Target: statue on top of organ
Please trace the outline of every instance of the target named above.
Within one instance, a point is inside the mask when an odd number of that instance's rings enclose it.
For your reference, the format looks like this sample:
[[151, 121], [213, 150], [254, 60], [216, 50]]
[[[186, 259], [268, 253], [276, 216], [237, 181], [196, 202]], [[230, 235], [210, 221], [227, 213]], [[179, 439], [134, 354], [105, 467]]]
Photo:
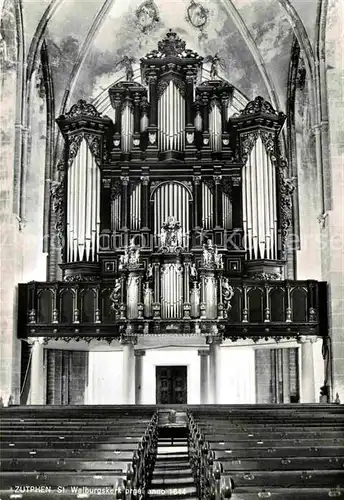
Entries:
[[[59, 168], [59, 188], [54, 195], [62, 198], [52, 206], [56, 208], [56, 229], [66, 243], [63, 250], [61, 267], [64, 279], [81, 280], [96, 276], [108, 283], [116, 279], [109, 301], [122, 319], [159, 319], [187, 320], [191, 318], [218, 319], [231, 314], [231, 303], [234, 299], [235, 280], [264, 275], [268, 277], [283, 276], [288, 228], [291, 222], [291, 191], [285, 185], [289, 178], [287, 165], [281, 156], [278, 136], [286, 118], [260, 97], [251, 102], [229, 83], [219, 77], [221, 58], [219, 54], [204, 59], [187, 46], [171, 29], [155, 49], [140, 60], [140, 71], [133, 71], [134, 59], [127, 55], [122, 62], [125, 66], [125, 77], [109, 89], [109, 103], [114, 109], [114, 120], [104, 117], [92, 106], [80, 101], [72, 107], [73, 112], [60, 117], [57, 121], [66, 141], [64, 156]], [[99, 238], [105, 235], [110, 239], [108, 249], [99, 248]], [[210, 74], [203, 66], [205, 61], [211, 62]]]
[[162, 226], [160, 238], [160, 251], [174, 252], [178, 252], [182, 251], [182, 247], [183, 241], [181, 224], [176, 220], [174, 216], [169, 216], [166, 222], [163, 223]]

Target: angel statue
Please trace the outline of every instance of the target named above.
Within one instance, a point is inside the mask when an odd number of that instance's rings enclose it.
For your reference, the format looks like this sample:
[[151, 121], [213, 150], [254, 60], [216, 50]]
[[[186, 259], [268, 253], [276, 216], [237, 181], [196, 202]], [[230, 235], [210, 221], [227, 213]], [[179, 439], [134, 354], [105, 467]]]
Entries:
[[221, 77], [219, 77], [219, 72], [220, 66], [222, 69], [226, 69], [225, 68], [218, 53], [216, 53], [212, 56], [208, 56], [204, 59], [204, 63], [211, 63], [210, 74], [210, 79], [213, 80], [217, 80]]
[[153, 278], [153, 268], [152, 264], [148, 264], [146, 274], [147, 280], [149, 280]]
[[206, 268], [215, 268], [222, 269], [223, 267], [222, 255], [218, 254], [218, 250], [216, 245], [213, 245], [212, 239], [208, 239], [206, 245], [203, 245], [203, 266]]
[[193, 263], [192, 265], [191, 263], [190, 270], [190, 276], [194, 279], [196, 280], [197, 278], [197, 269], [195, 263]]
[[121, 279], [117, 278], [115, 282], [115, 286], [109, 297], [112, 303], [110, 307], [111, 310], [117, 313], [119, 308], [121, 297]]
[[134, 238], [131, 238], [129, 245], [125, 248], [124, 255], [120, 256], [119, 266], [119, 270], [123, 270], [129, 267], [131, 268], [135, 268], [139, 267], [140, 251], [139, 247], [136, 247], [134, 240]]
[[137, 62], [135, 58], [133, 57], [124, 56], [124, 57], [118, 64], [119, 67], [125, 69], [126, 81], [128, 82], [132, 82], [134, 78], [134, 74], [133, 65]]
[[234, 294], [233, 288], [232, 287], [229, 283], [229, 282], [228, 278], [224, 277], [222, 280], [222, 295], [225, 308], [226, 312], [227, 311], [231, 309], [230, 299], [231, 300]]
[[134, 238], [131, 238], [128, 249], [128, 264], [131, 266], [135, 266], [139, 265], [140, 251], [139, 247], [136, 247]]

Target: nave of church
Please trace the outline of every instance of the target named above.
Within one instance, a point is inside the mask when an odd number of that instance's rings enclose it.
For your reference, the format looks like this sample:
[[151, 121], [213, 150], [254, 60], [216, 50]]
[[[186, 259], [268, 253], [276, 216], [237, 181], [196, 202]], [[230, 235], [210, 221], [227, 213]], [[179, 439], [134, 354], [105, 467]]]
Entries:
[[11, 407], [0, 410], [2, 425], [1, 481], [0, 492], [2, 500], [19, 499], [35, 500], [45, 498], [67, 500], [78, 498], [113, 500], [177, 499], [200, 500], [253, 500], [261, 498], [271, 498], [276, 500], [341, 498], [344, 494], [343, 479], [344, 455], [344, 412], [342, 406], [308, 405], [272, 405], [194, 406], [154, 406]]

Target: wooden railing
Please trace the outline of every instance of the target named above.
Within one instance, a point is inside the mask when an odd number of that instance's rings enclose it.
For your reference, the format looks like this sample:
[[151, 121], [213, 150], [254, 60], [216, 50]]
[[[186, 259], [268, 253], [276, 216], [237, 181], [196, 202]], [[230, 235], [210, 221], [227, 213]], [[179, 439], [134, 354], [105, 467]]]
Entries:
[[113, 309], [110, 295], [115, 285], [115, 280], [71, 283], [67, 282], [33, 282], [19, 285], [19, 337], [24, 338], [28, 336], [55, 336], [63, 332], [68, 336], [96, 336], [109, 335], [118, 336], [125, 332], [137, 335], [178, 333], [191, 334], [222, 335], [232, 338], [250, 336], [258, 337], [310, 335], [326, 335], [326, 301], [326, 283], [314, 281], [263, 281], [232, 279], [233, 294], [227, 316], [211, 320], [204, 318], [194, 319], [187, 317], [177, 320], [161, 320], [160, 315], [160, 303], [154, 303], [154, 318], [140, 317], [128, 320], [126, 316], [126, 304], [122, 304], [120, 317]]

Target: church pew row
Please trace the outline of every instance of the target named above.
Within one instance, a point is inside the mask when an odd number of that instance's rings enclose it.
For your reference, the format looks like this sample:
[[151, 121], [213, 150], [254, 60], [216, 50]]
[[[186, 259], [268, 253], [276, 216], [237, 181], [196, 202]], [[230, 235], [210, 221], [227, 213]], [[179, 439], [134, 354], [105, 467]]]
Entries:
[[[288, 413], [270, 410], [269, 415], [264, 412], [256, 412], [252, 409], [233, 412], [229, 409], [220, 408], [210, 411], [206, 409], [188, 413], [190, 430], [189, 443], [194, 473], [200, 497], [212, 496], [218, 500], [225, 498], [239, 499], [268, 498], [284, 498], [295, 487], [294, 498], [316, 498], [314, 493], [325, 487], [337, 489], [323, 491], [322, 496], [341, 496], [344, 492], [344, 467], [343, 412], [335, 411], [336, 417], [319, 412], [308, 413], [301, 411], [297, 416], [293, 415], [291, 424]], [[323, 421], [334, 424], [333, 429], [328, 425], [324, 430]], [[323, 430], [320, 434], [319, 427]]]
[[[97, 426], [82, 426], [80, 421], [69, 420], [66, 426], [62, 416], [54, 420], [54, 430], [49, 424], [49, 419], [45, 418], [43, 425], [39, 418], [16, 422], [13, 429], [9, 424], [2, 434], [1, 447], [2, 445], [0, 482], [1, 486], [0, 499], [13, 498], [15, 485], [38, 487], [44, 483], [48, 488], [67, 485], [66, 492], [57, 492], [59, 499], [71, 498], [71, 487], [77, 486], [76, 481], [84, 488], [102, 486], [104, 473], [106, 476], [105, 487], [112, 489], [111, 498], [123, 498], [125, 488], [145, 490], [148, 478], [155, 459], [158, 433], [158, 416], [156, 412], [151, 419], [118, 416], [104, 421], [98, 415]], [[54, 491], [49, 491], [49, 499], [55, 495]], [[98, 451], [98, 446], [105, 446], [105, 450]], [[131, 498], [133, 493], [129, 493], [126, 498]], [[102, 492], [102, 498], [106, 498], [106, 493]], [[1, 413], [9, 417], [6, 411]], [[23, 494], [28, 498], [28, 491]]]
[[202, 430], [207, 434], [212, 434], [216, 435], [219, 434], [219, 441], [221, 435], [233, 435], [238, 440], [250, 438], [250, 440], [265, 439], [306, 439], [310, 438], [329, 439], [341, 439], [344, 435], [344, 428], [340, 429], [317, 431], [315, 432], [309, 429], [300, 430], [296, 429], [281, 432], [278, 428], [270, 431], [255, 428], [254, 430], [231, 429], [231, 428], [226, 429], [222, 428], [217, 429], [211, 426], [202, 426]]

